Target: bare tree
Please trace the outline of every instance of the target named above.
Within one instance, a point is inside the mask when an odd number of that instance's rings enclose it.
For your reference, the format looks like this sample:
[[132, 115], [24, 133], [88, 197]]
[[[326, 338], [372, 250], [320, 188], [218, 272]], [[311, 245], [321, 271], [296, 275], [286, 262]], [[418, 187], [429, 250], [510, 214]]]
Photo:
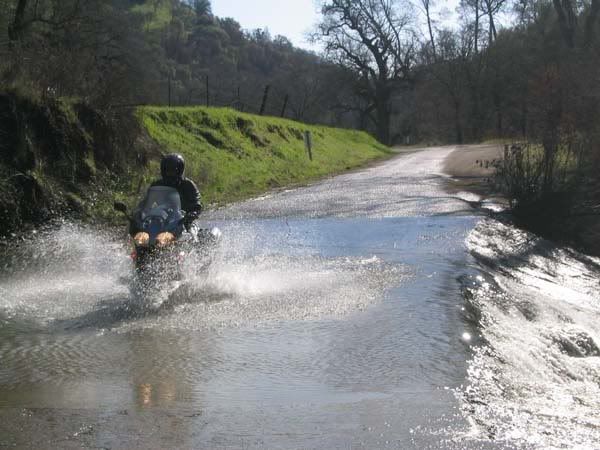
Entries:
[[559, 26], [565, 42], [569, 48], [575, 48], [578, 44], [576, 40], [579, 19], [586, 17], [582, 28], [583, 46], [589, 47], [593, 42], [595, 36], [597, 19], [600, 15], [600, 0], [583, 0], [579, 1], [567, 0], [553, 0], [553, 5], [558, 17]]
[[507, 0], [483, 0], [484, 12], [488, 18], [488, 46], [497, 38], [497, 30], [495, 22], [495, 16], [501, 11], [505, 4]]
[[429, 38], [429, 42], [432, 48], [433, 59], [435, 60], [437, 58], [436, 51], [436, 47], [435, 40], [433, 32], [431, 14], [431, 6], [435, 3], [431, 0], [420, 0], [420, 3], [425, 13], [426, 17], [428, 32]]
[[315, 38], [325, 44], [326, 53], [329, 58], [346, 67], [351, 68], [358, 74], [364, 88], [363, 92], [369, 103], [369, 116], [375, 124], [378, 138], [386, 144], [390, 142], [391, 95], [396, 88], [409, 80], [414, 58], [414, 35], [410, 26], [412, 22], [410, 3], [400, 3], [402, 0], [327, 0], [322, 5], [323, 20], [318, 26], [318, 31]]
[[27, 0], [19, 0], [17, 4], [13, 20], [12, 21], [8, 28], [8, 37], [11, 42], [18, 40], [19, 36], [24, 24], [25, 20], [25, 13], [27, 6]]
[[598, 18], [600, 14], [600, 0], [592, 0], [591, 3], [585, 25], [585, 45], [589, 47], [592, 45], [595, 37], [595, 28]]
[[473, 19], [472, 31], [473, 37], [473, 47], [475, 55], [479, 52], [479, 38], [481, 26], [481, 16], [482, 18], [481, 1], [483, 0], [461, 0], [461, 6], [463, 10], [463, 13], [469, 20], [472, 9]]
[[467, 16], [472, 16], [473, 24], [474, 53], [478, 53], [480, 46], [480, 34], [482, 23], [487, 17], [488, 35], [487, 45], [490, 46], [497, 36], [496, 16], [504, 9], [507, 4], [507, 0], [462, 0], [461, 5]]
[[572, 0], [553, 0], [554, 7], [558, 16], [559, 25], [565, 42], [569, 48], [575, 48], [575, 34], [577, 26], [577, 21], [576, 6]]

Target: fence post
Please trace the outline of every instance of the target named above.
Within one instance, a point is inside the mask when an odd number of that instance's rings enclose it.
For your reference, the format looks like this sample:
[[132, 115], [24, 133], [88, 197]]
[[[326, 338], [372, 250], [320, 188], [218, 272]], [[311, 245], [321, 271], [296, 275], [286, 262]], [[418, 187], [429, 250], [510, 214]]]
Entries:
[[261, 105], [259, 115], [263, 116], [266, 106], [266, 104], [270, 87], [270, 85], [266, 85], [265, 88]]
[[287, 93], [285, 96], [283, 105], [281, 113], [281, 114], [282, 119], [285, 115], [286, 108], [289, 100], [289, 96]]
[[171, 107], [171, 74], [169, 70], [168, 79], [168, 106]]
[[305, 147], [308, 153], [310, 161], [314, 160], [313, 159], [312, 152], [312, 135], [310, 131], [305, 131], [304, 136]]
[[206, 78], [206, 106], [208, 107], [210, 106], [209, 97], [209, 77], [207, 73]]

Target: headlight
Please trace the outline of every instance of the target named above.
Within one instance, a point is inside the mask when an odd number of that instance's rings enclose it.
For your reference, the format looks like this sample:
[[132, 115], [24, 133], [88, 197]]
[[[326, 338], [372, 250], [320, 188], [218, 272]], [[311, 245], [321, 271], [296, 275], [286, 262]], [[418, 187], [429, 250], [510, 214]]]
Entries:
[[168, 245], [174, 242], [175, 240], [175, 235], [169, 232], [165, 232], [158, 234], [156, 237], [156, 243], [159, 247], [163, 247]]
[[138, 232], [134, 237], [133, 239], [136, 246], [148, 246], [150, 237], [148, 233], [142, 232]]

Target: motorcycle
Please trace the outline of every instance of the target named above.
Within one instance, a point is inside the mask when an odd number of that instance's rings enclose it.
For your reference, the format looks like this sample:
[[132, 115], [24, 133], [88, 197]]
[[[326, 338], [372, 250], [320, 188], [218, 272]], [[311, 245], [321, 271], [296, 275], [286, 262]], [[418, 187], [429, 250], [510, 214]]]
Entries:
[[125, 215], [130, 223], [130, 230], [133, 230], [133, 249], [131, 256], [134, 263], [133, 292], [136, 296], [146, 297], [151, 292], [163, 291], [166, 284], [182, 280], [185, 261], [193, 254], [201, 258], [193, 258], [197, 261], [203, 261], [203, 267], [210, 263], [209, 253], [221, 236], [219, 228], [208, 230], [192, 225], [186, 234], [184, 224], [185, 213], [181, 210], [181, 200], [176, 189], [164, 186], [154, 186], [149, 188], [144, 198], [130, 216], [125, 203], [115, 202], [114, 208]]

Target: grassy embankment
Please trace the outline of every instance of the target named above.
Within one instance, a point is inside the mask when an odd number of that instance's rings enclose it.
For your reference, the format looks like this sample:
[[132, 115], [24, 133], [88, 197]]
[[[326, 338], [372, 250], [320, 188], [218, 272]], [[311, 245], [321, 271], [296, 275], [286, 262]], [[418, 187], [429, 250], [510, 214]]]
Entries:
[[[250, 197], [274, 188], [307, 182], [327, 175], [358, 167], [370, 161], [383, 158], [391, 154], [389, 149], [364, 132], [304, 124], [285, 119], [247, 114], [224, 108], [183, 107], [179, 108], [145, 107], [138, 110], [137, 115], [149, 134], [165, 152], [179, 152], [187, 159], [186, 174], [200, 185], [206, 203], [221, 204]], [[309, 161], [304, 142], [304, 131], [311, 131], [313, 144], [313, 160]], [[152, 161], [149, 173], [158, 174], [158, 161]]]
[[[134, 205], [142, 194], [145, 186], [158, 177], [161, 153], [181, 152], [187, 160], [187, 175], [197, 182], [202, 191], [205, 204], [221, 204], [250, 197], [275, 188], [303, 183], [360, 166], [368, 162], [391, 155], [391, 151], [366, 133], [304, 124], [279, 118], [254, 116], [223, 108], [177, 108], [143, 107], [131, 114], [121, 112], [99, 112], [76, 100], [56, 99], [36, 99], [12, 93], [0, 93], [0, 190], [0, 237], [29, 224], [39, 224], [58, 216], [77, 217], [92, 221], [121, 219], [114, 212], [112, 206], [115, 199]], [[310, 162], [304, 146], [304, 133], [307, 129], [313, 134], [313, 158]]]

